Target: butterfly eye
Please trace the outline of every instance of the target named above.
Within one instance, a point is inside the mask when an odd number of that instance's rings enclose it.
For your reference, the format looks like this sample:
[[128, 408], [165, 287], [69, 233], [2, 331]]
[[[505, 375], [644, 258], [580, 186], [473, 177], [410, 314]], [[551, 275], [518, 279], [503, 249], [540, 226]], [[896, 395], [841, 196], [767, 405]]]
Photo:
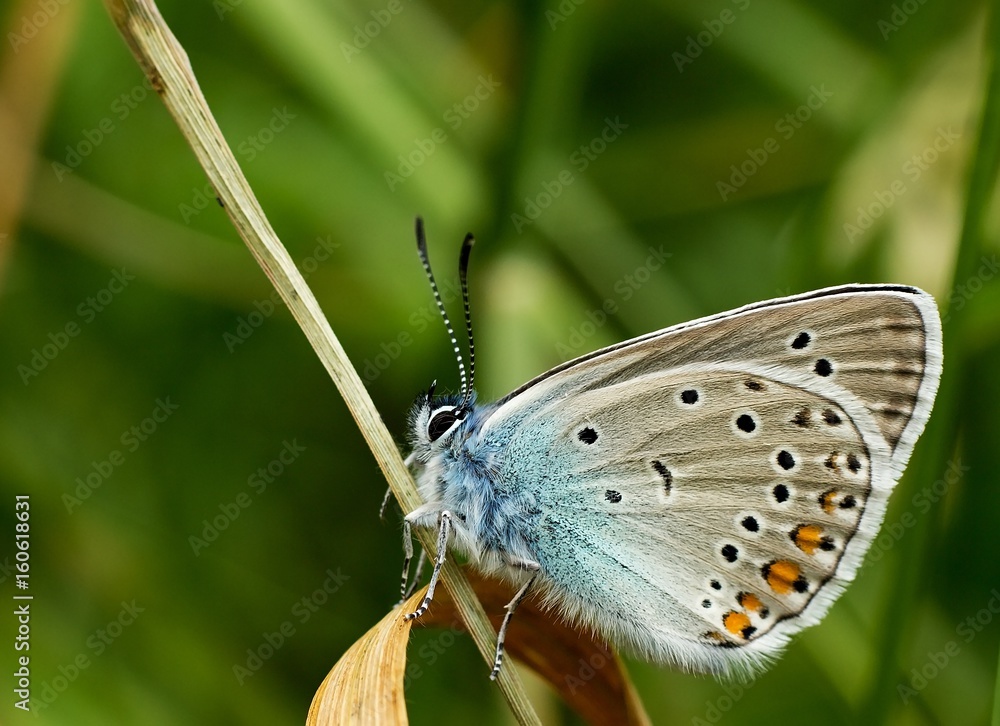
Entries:
[[455, 414], [454, 409], [440, 411], [434, 414], [429, 421], [427, 428], [427, 435], [431, 442], [435, 441], [450, 429], [458, 418]]

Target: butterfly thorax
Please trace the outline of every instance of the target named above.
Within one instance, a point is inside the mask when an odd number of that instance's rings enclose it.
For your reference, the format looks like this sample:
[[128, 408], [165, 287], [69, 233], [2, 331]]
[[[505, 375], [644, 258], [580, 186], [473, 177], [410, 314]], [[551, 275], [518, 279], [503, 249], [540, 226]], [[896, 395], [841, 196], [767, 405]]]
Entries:
[[420, 523], [432, 526], [440, 513], [446, 511], [452, 513], [455, 544], [486, 571], [504, 571], [514, 562], [536, 559], [531, 542], [532, 525], [538, 513], [532, 494], [509, 486], [501, 476], [502, 450], [481, 436], [482, 423], [493, 411], [493, 405], [480, 406], [472, 405], [462, 421], [438, 441], [430, 442], [422, 434], [427, 428], [428, 411], [441, 406], [441, 400], [427, 403], [418, 403], [412, 416], [415, 462], [418, 468], [416, 475], [419, 490], [425, 502]]

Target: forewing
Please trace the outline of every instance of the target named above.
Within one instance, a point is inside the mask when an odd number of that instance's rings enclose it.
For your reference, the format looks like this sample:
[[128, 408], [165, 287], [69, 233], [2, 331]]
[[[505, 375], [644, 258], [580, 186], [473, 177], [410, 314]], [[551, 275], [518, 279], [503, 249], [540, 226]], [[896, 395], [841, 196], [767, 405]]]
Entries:
[[504, 398], [492, 420], [499, 426], [515, 420], [533, 405], [563, 400], [580, 392], [681, 365], [733, 363], [784, 367], [802, 376], [803, 383], [834, 384], [852, 396], [870, 412], [901, 470], [929, 414], [941, 372], [941, 333], [939, 316], [933, 298], [917, 288], [885, 285], [851, 285], [824, 289], [805, 294], [758, 303], [655, 332], [569, 361], [534, 379]]

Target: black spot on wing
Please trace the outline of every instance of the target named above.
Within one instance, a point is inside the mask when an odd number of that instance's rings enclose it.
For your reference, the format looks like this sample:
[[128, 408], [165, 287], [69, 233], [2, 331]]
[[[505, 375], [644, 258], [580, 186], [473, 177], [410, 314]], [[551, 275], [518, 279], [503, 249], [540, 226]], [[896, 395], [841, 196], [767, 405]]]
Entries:
[[660, 476], [664, 483], [664, 489], [667, 494], [669, 494], [672, 486], [672, 473], [658, 460], [652, 460], [651, 465], [658, 475]]

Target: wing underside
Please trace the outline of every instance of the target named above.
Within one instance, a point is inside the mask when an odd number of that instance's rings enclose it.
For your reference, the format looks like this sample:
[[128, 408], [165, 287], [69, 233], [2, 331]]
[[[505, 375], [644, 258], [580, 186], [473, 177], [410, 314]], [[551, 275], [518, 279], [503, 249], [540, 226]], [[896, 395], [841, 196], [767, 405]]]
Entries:
[[940, 371], [940, 329], [932, 299], [917, 290], [855, 287], [747, 308], [646, 336], [583, 358], [533, 382], [499, 407], [482, 430], [485, 437], [507, 436], [501, 478], [533, 493], [540, 513], [532, 535], [551, 599], [570, 615], [653, 658], [700, 670], [724, 670], [736, 663], [752, 665], [777, 652], [790, 634], [819, 619], [855, 572], [882, 519], [889, 494], [928, 415]]

